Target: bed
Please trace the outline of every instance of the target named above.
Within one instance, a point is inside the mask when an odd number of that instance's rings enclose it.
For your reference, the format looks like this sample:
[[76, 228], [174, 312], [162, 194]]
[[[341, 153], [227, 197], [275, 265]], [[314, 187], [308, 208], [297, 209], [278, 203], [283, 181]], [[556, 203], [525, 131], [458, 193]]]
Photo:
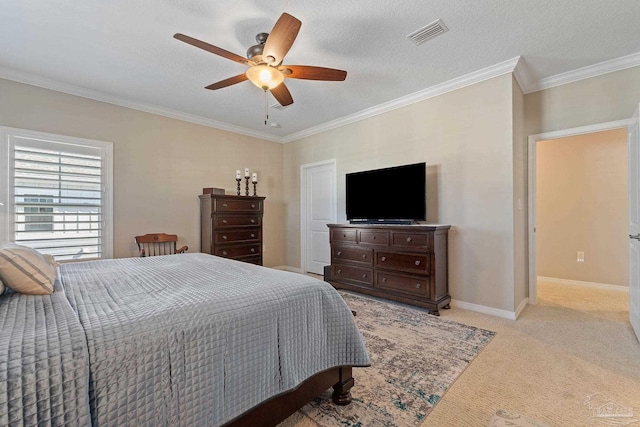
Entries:
[[350, 402], [351, 367], [368, 366], [369, 360], [362, 338], [344, 301], [329, 284], [306, 276], [279, 271], [204, 254], [187, 254], [144, 258], [132, 258], [62, 264], [55, 293], [43, 296], [14, 294], [2, 297], [0, 304], [0, 369], [0, 403], [0, 425], [50, 425], [137, 426], [257, 425], [275, 424], [330, 386], [334, 386], [334, 401], [342, 405]]

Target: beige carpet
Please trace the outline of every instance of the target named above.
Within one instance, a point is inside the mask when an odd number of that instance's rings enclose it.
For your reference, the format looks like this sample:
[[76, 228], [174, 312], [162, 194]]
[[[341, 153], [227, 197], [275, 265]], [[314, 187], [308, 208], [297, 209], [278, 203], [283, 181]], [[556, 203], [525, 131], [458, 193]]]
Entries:
[[[498, 332], [496, 336], [451, 387], [420, 427], [468, 427], [487, 426], [493, 415], [500, 409], [523, 415], [557, 427], [607, 426], [605, 418], [592, 418], [593, 412], [584, 404], [588, 397], [597, 393], [618, 404], [634, 410], [634, 419], [640, 419], [640, 345], [633, 334], [628, 321], [628, 294], [573, 286], [539, 283], [538, 306], [527, 306], [516, 322], [454, 308], [441, 311], [443, 318]], [[316, 427], [317, 423], [298, 412], [283, 422], [282, 427]], [[631, 425], [640, 426], [640, 421]]]

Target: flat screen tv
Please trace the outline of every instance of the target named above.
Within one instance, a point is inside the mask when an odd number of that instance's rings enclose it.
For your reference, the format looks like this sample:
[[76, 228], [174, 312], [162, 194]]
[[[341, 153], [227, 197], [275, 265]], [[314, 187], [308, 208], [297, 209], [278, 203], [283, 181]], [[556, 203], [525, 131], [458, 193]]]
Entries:
[[348, 220], [354, 223], [360, 222], [375, 223], [381, 222], [392, 223], [407, 223], [426, 220], [426, 163], [420, 163], [346, 174], [346, 215]]

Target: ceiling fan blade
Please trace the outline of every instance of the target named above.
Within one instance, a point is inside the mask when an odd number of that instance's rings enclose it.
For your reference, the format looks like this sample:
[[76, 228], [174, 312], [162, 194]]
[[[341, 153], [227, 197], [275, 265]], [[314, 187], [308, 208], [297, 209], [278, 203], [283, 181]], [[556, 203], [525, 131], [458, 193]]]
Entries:
[[296, 38], [301, 26], [301, 21], [287, 13], [283, 13], [274, 26], [265, 43], [263, 51], [263, 58], [271, 65], [279, 65], [291, 47]]
[[346, 71], [336, 69], [312, 66], [291, 65], [287, 65], [280, 68], [285, 76], [286, 77], [291, 78], [312, 80], [333, 81], [344, 81], [347, 75]]
[[284, 83], [281, 84], [274, 88], [270, 90], [270, 91], [277, 101], [283, 106], [289, 105], [293, 103], [293, 99], [288, 89]]
[[218, 47], [202, 41], [180, 33], [176, 33], [173, 37], [176, 39], [206, 51], [242, 64], [247, 64], [248, 60], [241, 56]]
[[220, 81], [205, 87], [207, 89], [214, 90], [222, 88], [242, 82], [248, 79], [245, 73], [239, 75]]

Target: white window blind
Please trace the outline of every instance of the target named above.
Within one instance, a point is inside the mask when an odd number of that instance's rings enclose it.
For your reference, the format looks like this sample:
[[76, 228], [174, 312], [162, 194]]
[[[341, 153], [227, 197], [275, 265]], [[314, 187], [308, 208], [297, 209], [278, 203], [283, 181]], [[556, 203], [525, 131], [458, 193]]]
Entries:
[[50, 135], [45, 139], [28, 135], [8, 134], [9, 172], [9, 208], [11, 239], [17, 243], [32, 247], [43, 253], [53, 255], [57, 261], [111, 258], [111, 232], [106, 220], [110, 213], [110, 144], [107, 151], [103, 143]]

